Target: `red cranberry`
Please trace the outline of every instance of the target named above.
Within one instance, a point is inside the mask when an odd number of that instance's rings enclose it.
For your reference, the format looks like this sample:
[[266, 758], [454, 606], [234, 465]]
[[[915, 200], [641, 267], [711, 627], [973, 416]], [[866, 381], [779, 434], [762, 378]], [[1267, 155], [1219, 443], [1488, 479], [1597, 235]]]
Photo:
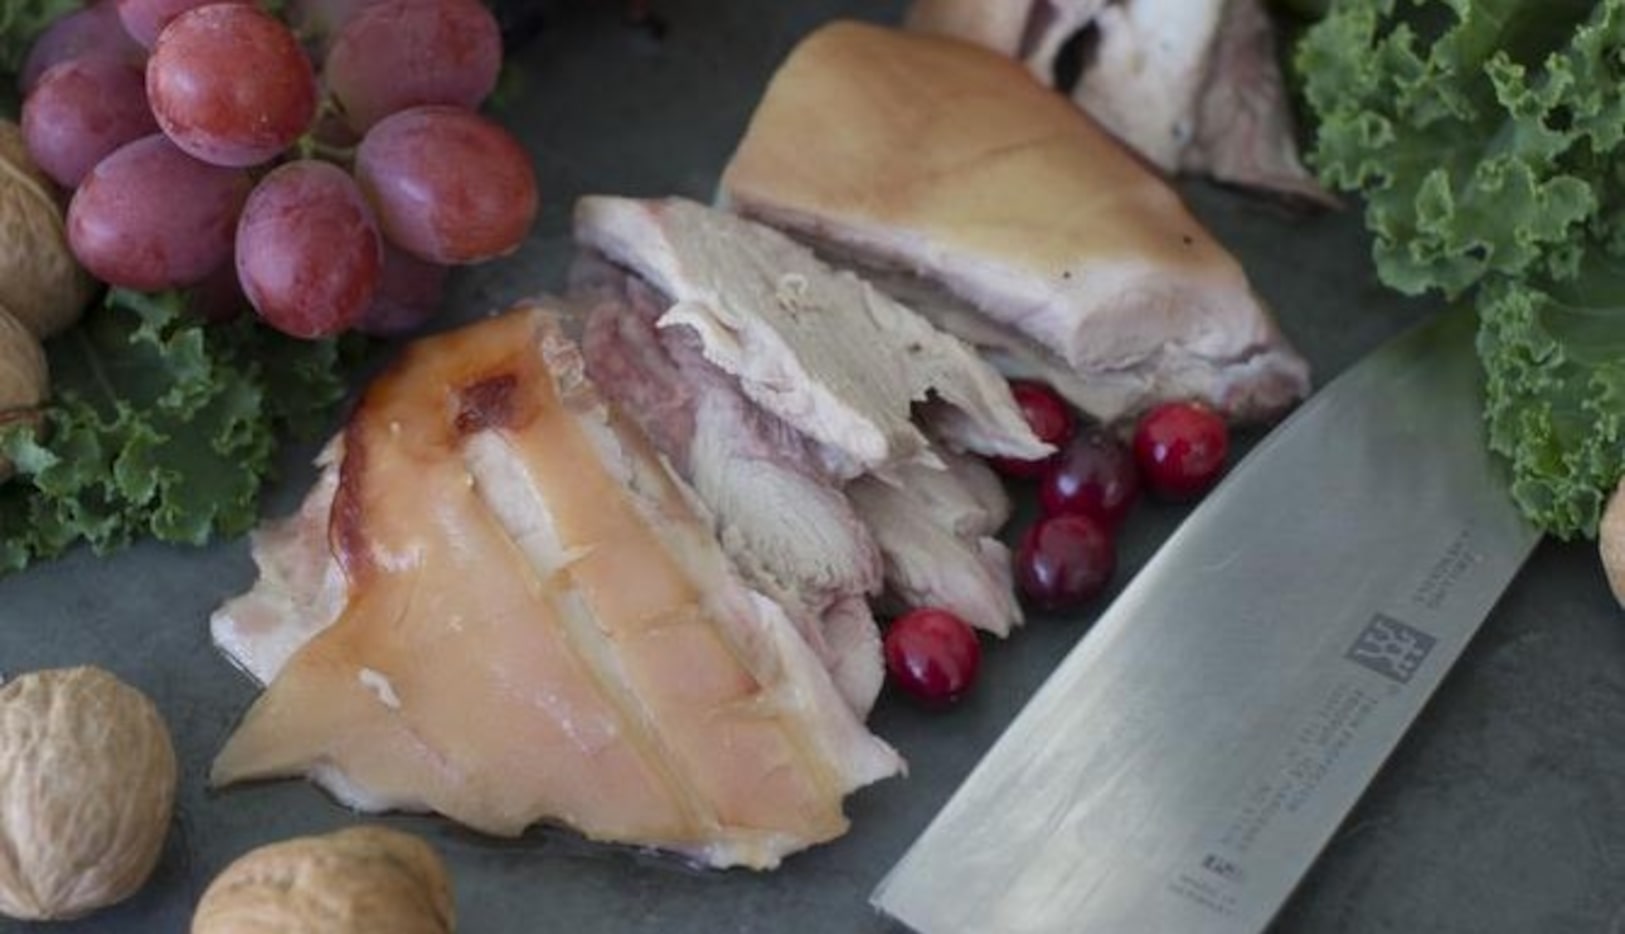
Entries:
[[1138, 497], [1139, 479], [1131, 456], [1125, 447], [1105, 432], [1096, 430], [1086, 433], [1073, 440], [1050, 465], [1041, 480], [1039, 488], [1040, 501], [1045, 512], [1052, 515], [1075, 514], [1087, 515], [1113, 528], [1123, 520]]
[[1019, 544], [1015, 562], [1017, 588], [1029, 603], [1040, 610], [1057, 611], [1073, 608], [1102, 592], [1115, 570], [1116, 558], [1112, 536], [1099, 521], [1084, 515], [1065, 515], [1042, 518], [1029, 528]]
[[1172, 500], [1187, 500], [1202, 494], [1214, 485], [1224, 469], [1228, 451], [1228, 430], [1223, 418], [1207, 406], [1193, 402], [1173, 402], [1160, 405], [1147, 412], [1138, 423], [1133, 441], [1134, 456], [1146, 484], [1157, 496]]
[[887, 630], [884, 641], [884, 653], [888, 671], [893, 682], [915, 698], [932, 705], [945, 706], [958, 700], [973, 684], [979, 667], [980, 645], [974, 630], [956, 615], [941, 609], [925, 608], [912, 611], [895, 620]]
[[[1010, 383], [1011, 391], [1025, 420], [1039, 439], [1060, 449], [1070, 441], [1076, 430], [1076, 417], [1067, 402], [1052, 388], [1040, 382], [1017, 380]], [[1053, 459], [1053, 455], [1039, 460], [1024, 460], [1002, 457], [990, 459], [992, 464], [999, 472], [1011, 477], [1029, 479], [1038, 478]]]

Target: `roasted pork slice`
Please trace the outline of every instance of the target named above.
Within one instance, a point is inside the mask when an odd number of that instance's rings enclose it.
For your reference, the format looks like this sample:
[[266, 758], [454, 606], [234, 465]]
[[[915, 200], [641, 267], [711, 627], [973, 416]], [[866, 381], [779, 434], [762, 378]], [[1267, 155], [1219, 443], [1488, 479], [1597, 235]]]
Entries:
[[874, 534], [883, 555], [888, 597], [894, 609], [931, 606], [950, 610], [972, 625], [1004, 637], [1024, 618], [1013, 592], [1009, 551], [993, 534], [1006, 522], [1010, 506], [998, 478], [979, 461], [943, 451], [947, 470], [905, 464], [882, 476], [870, 475], [855, 480], [847, 488], [848, 495]]
[[936, 470], [910, 465], [878, 475], [888, 484], [909, 489], [918, 500], [926, 505], [936, 524], [961, 536], [972, 538], [995, 535], [1006, 523], [1012, 514], [1012, 503], [1002, 480], [982, 459], [950, 451], [938, 451], [946, 469]]
[[746, 397], [817, 442], [847, 454], [857, 468], [866, 470], [930, 457], [931, 443], [912, 417], [920, 404], [931, 402], [932, 428], [954, 446], [980, 453], [1035, 458], [1049, 451], [1024, 422], [1004, 381], [968, 347], [851, 273], [834, 271], [801, 245], [765, 226], [682, 199], [650, 201], [591, 196], [578, 202], [575, 215], [575, 240], [627, 268], [674, 302], [658, 321], [661, 327], [688, 327], [698, 336], [706, 358], [737, 379]]
[[1220, 180], [1323, 205], [1336, 202], [1303, 166], [1296, 149], [1291, 114], [1276, 57], [1273, 29], [1260, 0], [1016, 0], [991, 4], [983, 0], [916, 0], [905, 20], [909, 29], [971, 41], [1022, 61], [1038, 80], [1059, 88], [1119, 138], [1163, 169], [1208, 173]]
[[348, 804], [365, 809], [432, 809], [489, 834], [510, 835], [541, 819], [562, 822], [595, 839], [666, 848], [715, 866], [773, 867], [786, 854], [844, 832], [843, 795], [900, 769], [897, 754], [865, 730], [777, 604], [742, 584], [679, 484], [636, 429], [601, 402], [552, 314], [530, 305], [413, 345], [367, 391], [345, 430], [326, 538], [346, 584], [342, 611], [289, 656], [214, 762], [213, 784], [307, 774]]
[[[966, 43], [854, 23], [834, 23], [813, 33], [794, 50], [772, 80], [724, 176], [721, 194], [733, 209], [790, 232], [830, 255], [917, 277], [1036, 345], [1087, 381], [1138, 373], [1146, 392], [1115, 408], [1130, 412], [1159, 401], [1153, 393], [1170, 386], [1232, 386], [1262, 372], [1268, 380], [1290, 377], [1289, 401], [1308, 392], [1307, 368], [1283, 338], [1237, 263], [1192, 217], [1172, 190], [1077, 108], [1036, 83], [1014, 61]], [[808, 114], [839, 114], [836, 133]], [[1277, 398], [1278, 393], [1231, 390], [1234, 398]], [[1194, 367], [1215, 372], [1198, 380], [1171, 372]]]
[[1272, 340], [1257, 352], [1218, 367], [1209, 359], [1191, 354], [1185, 344], [1169, 341], [1153, 351], [1153, 357], [1120, 369], [1102, 368], [1080, 372], [1033, 338], [986, 315], [920, 277], [892, 269], [864, 268], [862, 258], [852, 257], [847, 262], [864, 269], [866, 277], [941, 328], [977, 348], [985, 360], [1007, 376], [1044, 382], [1099, 422], [1110, 424], [1138, 412], [1155, 400], [1203, 398], [1239, 422], [1266, 421], [1303, 397], [1308, 379], [1306, 362], [1282, 340]]
[[269, 522], [251, 535], [251, 552], [260, 575], [252, 589], [220, 606], [211, 616], [211, 633], [216, 644], [245, 671], [262, 684], [268, 684], [298, 649], [337, 619], [345, 606], [348, 584], [328, 542], [332, 505], [338, 490], [343, 441], [337, 438], [323, 450], [317, 462], [321, 472], [297, 512], [285, 518]]
[[862, 717], [872, 707], [884, 677], [879, 634], [866, 600], [881, 589], [881, 558], [874, 541], [842, 491], [820, 467], [814, 444], [743, 396], [736, 381], [704, 359], [696, 336], [685, 328], [658, 329], [656, 322], [671, 303], [622, 271], [587, 254], [573, 268], [571, 294], [588, 307], [582, 343], [588, 374], [602, 393], [637, 423], [707, 507], [720, 543], [749, 585], [779, 602], [822, 661], [850, 706]]

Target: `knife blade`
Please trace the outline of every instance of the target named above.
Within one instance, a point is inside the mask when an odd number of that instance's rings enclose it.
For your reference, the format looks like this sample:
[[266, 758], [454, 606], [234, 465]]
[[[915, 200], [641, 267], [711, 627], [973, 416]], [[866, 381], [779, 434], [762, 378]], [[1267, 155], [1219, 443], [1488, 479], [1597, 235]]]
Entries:
[[1058, 667], [872, 895], [874, 906], [921, 934], [1087, 934], [1091, 932], [1258, 932], [1269, 923], [1423, 706], [1540, 538], [1512, 504], [1502, 466], [1486, 451], [1472, 315], [1454, 311], [1438, 315], [1379, 348], [1321, 390], [1265, 438], [1180, 526]]

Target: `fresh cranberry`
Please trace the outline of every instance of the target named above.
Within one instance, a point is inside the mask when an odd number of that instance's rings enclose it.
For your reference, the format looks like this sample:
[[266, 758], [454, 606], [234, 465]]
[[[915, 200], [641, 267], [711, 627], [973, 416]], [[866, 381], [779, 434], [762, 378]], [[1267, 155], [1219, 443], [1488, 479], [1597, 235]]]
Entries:
[[[1074, 436], [1077, 424], [1075, 415], [1066, 401], [1051, 387], [1039, 382], [1018, 380], [1010, 383], [1011, 391], [1022, 414], [1035, 435], [1041, 440], [1059, 449], [1065, 446]], [[992, 458], [991, 462], [998, 471], [1010, 477], [1029, 479], [1038, 478], [1053, 459], [1054, 455], [1036, 460], [1023, 460], [1004, 457]]]
[[1015, 565], [1016, 582], [1023, 597], [1036, 608], [1047, 611], [1072, 609], [1102, 592], [1115, 570], [1116, 556], [1111, 535], [1099, 521], [1084, 514], [1043, 517], [1029, 528], [1019, 544]]
[[958, 700], [973, 684], [979, 667], [980, 645], [974, 630], [956, 615], [941, 609], [925, 608], [912, 611], [892, 622], [885, 635], [884, 651], [887, 668], [894, 683], [915, 698], [932, 705], [948, 705]]
[[1104, 431], [1094, 430], [1075, 438], [1050, 465], [1041, 479], [1039, 490], [1040, 501], [1045, 512], [1052, 515], [1076, 514], [1087, 515], [1113, 528], [1122, 521], [1138, 497], [1139, 479], [1131, 456], [1125, 447]]
[[1140, 419], [1133, 440], [1134, 457], [1147, 486], [1160, 497], [1171, 500], [1187, 500], [1202, 494], [1214, 485], [1224, 469], [1228, 452], [1228, 430], [1223, 418], [1207, 406], [1194, 402], [1172, 402], [1156, 406]]

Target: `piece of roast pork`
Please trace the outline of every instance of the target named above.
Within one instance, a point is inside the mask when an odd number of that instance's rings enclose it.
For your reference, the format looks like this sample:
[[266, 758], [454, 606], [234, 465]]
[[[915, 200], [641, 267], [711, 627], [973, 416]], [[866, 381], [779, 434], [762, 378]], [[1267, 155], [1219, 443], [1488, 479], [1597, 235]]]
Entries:
[[1303, 166], [1296, 147], [1292, 118], [1277, 60], [1272, 24], [1259, 0], [916, 0], [905, 21], [908, 29], [971, 41], [1018, 60], [1041, 82], [1057, 87], [1119, 138], [1165, 171], [1188, 171], [1313, 204], [1331, 206], [1338, 203]]
[[994, 535], [1009, 517], [1010, 505], [998, 477], [980, 460], [944, 451], [945, 470], [909, 464], [883, 474], [860, 477], [847, 487], [847, 493], [879, 543], [884, 559], [889, 609], [901, 611], [916, 607], [937, 607], [950, 610], [972, 625], [1003, 637], [1024, 618], [1014, 594], [1010, 552]]
[[582, 255], [572, 269], [571, 297], [588, 309], [581, 344], [589, 377], [610, 402], [634, 420], [695, 492], [711, 516], [718, 539], [749, 585], [780, 603], [822, 661], [849, 704], [861, 717], [870, 711], [885, 675], [878, 631], [867, 601], [881, 590], [881, 556], [869, 531], [837, 484], [821, 466], [815, 444], [744, 397], [734, 379], [704, 359], [697, 337], [686, 328], [659, 329], [656, 323], [670, 303], [626, 273], [591, 255]]
[[574, 239], [633, 272], [674, 303], [659, 319], [659, 327], [688, 327], [698, 336], [706, 358], [739, 381], [743, 394], [814, 441], [848, 455], [856, 470], [871, 470], [913, 460], [931, 461], [931, 443], [913, 416], [922, 411], [931, 431], [956, 449], [1028, 459], [1042, 457], [1052, 450], [1032, 434], [1002, 378], [968, 347], [850, 272], [833, 270], [803, 246], [766, 226], [683, 199], [643, 200], [587, 196], [576, 203]]
[[672, 303], [640, 280], [588, 253], [577, 259], [571, 294], [590, 307], [582, 345], [589, 373], [602, 392], [641, 423], [658, 450], [673, 463], [714, 516], [719, 538], [750, 584], [783, 604], [859, 713], [868, 711], [884, 674], [878, 636], [865, 599], [878, 595], [883, 559], [887, 609], [933, 606], [951, 609], [974, 626], [1002, 635], [1023, 618], [1012, 593], [1008, 551], [992, 536], [1008, 519], [1010, 504], [997, 477], [977, 458], [932, 447], [931, 466], [911, 461], [843, 483], [842, 459], [743, 397], [737, 380], [706, 360], [691, 330], [656, 325]]
[[[540, 820], [564, 822], [592, 839], [665, 848], [714, 866], [773, 867], [784, 855], [844, 833], [843, 795], [901, 769], [897, 754], [865, 730], [777, 603], [743, 585], [683, 489], [633, 426], [600, 400], [552, 313], [529, 305], [459, 330], [416, 342], [367, 391], [333, 452], [336, 483], [318, 486], [298, 520], [258, 539], [258, 556], [284, 569], [273, 586], [322, 589], [331, 559], [346, 585], [336, 618], [319, 627], [293, 613], [231, 618], [233, 603], [214, 622], [220, 644], [271, 680], [213, 764], [213, 785], [305, 774], [358, 809], [434, 810], [488, 834], [511, 835]], [[322, 598], [283, 595], [283, 606], [322, 608]], [[325, 535], [313, 519], [332, 490]], [[304, 640], [276, 666], [285, 639]], [[327, 555], [285, 553], [300, 548], [326, 549]]]
[[1038, 340], [977, 310], [974, 306], [932, 284], [928, 279], [892, 268], [869, 268], [862, 257], [849, 256], [847, 264], [864, 269], [865, 277], [944, 330], [977, 347], [982, 357], [1010, 378], [1037, 380], [1050, 386], [1078, 408], [1106, 424], [1136, 414], [1159, 400], [1196, 398], [1209, 401], [1235, 422], [1267, 422], [1306, 392], [1306, 367], [1289, 351], [1246, 354], [1225, 365], [1215, 365], [1213, 360], [1173, 342], [1155, 351], [1155, 363], [1113, 368], [1108, 366], [1079, 371]]
[[[724, 175], [721, 193], [731, 208], [794, 234], [840, 262], [918, 280], [944, 296], [935, 308], [974, 310], [975, 315], [938, 314], [936, 321], [967, 339], [1028, 367], [1071, 372], [1073, 386], [1106, 385], [1106, 391], [1071, 393], [1073, 400], [1100, 421], [1117, 421], [1168, 397], [1204, 399], [1235, 419], [1274, 416], [1307, 394], [1308, 366], [1283, 337], [1236, 262], [1190, 214], [1172, 189], [1077, 108], [1035, 82], [1012, 60], [967, 43], [854, 23], [835, 23], [803, 39], [776, 73]], [[839, 132], [809, 114], [839, 114]]]

